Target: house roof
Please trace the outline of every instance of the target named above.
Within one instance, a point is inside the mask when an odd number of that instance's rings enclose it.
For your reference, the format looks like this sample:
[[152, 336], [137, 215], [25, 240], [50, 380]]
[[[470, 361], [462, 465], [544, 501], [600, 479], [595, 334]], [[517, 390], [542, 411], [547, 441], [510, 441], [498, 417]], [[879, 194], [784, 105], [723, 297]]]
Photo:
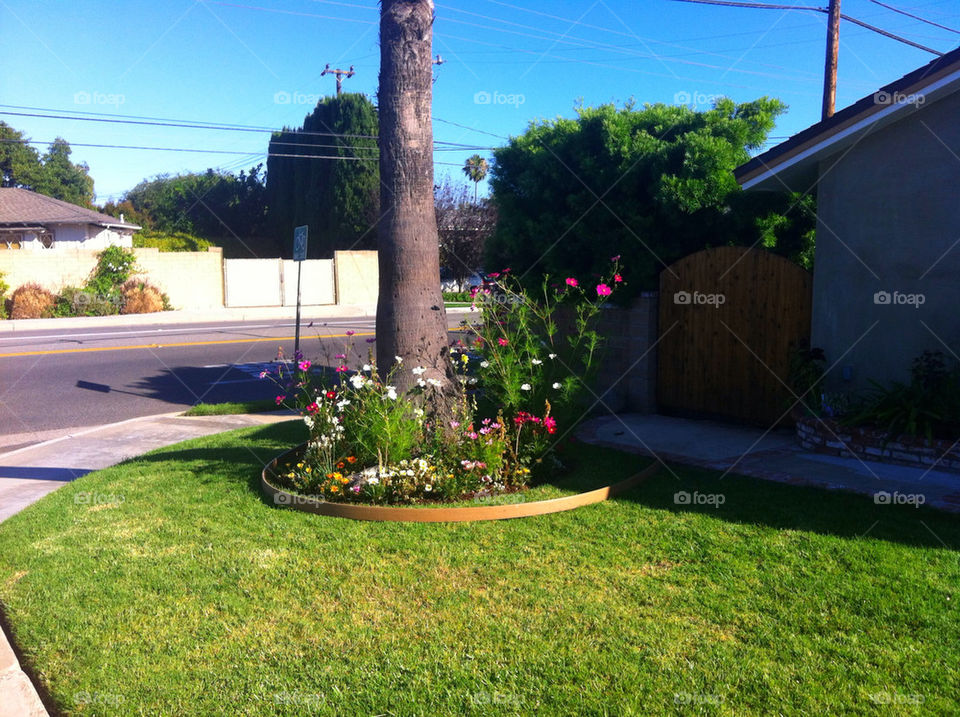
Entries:
[[69, 224], [90, 224], [107, 227], [136, 230], [142, 228], [138, 225], [122, 221], [117, 218], [21, 188], [0, 188], [0, 227]]
[[825, 119], [796, 134], [784, 142], [755, 157], [735, 170], [735, 177], [744, 189], [808, 191], [817, 182], [817, 167], [821, 160], [855, 144], [868, 133], [898, 121], [939, 99], [960, 90], [960, 47], [892, 82]]

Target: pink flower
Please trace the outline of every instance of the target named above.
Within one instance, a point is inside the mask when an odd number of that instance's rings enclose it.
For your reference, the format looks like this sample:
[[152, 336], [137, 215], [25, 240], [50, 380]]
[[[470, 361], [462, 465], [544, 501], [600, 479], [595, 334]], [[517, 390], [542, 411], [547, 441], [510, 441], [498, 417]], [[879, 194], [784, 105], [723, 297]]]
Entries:
[[345, 372], [349, 370], [348, 366], [344, 365], [339, 365], [341, 366], [336, 367], [335, 371], [338, 372]]
[[616, 262], [620, 260], [621, 256], [622, 255], [617, 255], [612, 257], [611, 258], [611, 262]]
[[298, 366], [301, 371], [308, 371], [312, 365], [310, 360], [304, 360], [299, 363]]
[[510, 342], [506, 339], [502, 338], [498, 338], [498, 344], [501, 346], [507, 346]]
[[460, 427], [460, 422], [456, 421], [451, 420], [449, 423], [450, 427], [454, 429]]
[[345, 359], [347, 355], [343, 354], [338, 354], [334, 356], [334, 358], [339, 359]]
[[355, 333], [356, 332], [352, 330], [348, 330], [345, 332], [346, 336], [353, 336]]
[[263, 371], [259, 374], [259, 378], [261, 379], [265, 378], [268, 374], [268, 372], [267, 371]]
[[374, 338], [368, 338], [364, 341], [366, 341], [366, 343], [370, 344], [374, 343], [376, 339]]
[[622, 282], [622, 276], [619, 274], [615, 274], [614, 277], [614, 282], [617, 283]]
[[578, 283], [577, 279], [572, 277], [568, 277], [566, 280], [566, 284], [571, 287], [578, 287]]
[[598, 296], [608, 296], [612, 294], [612, 289], [608, 285], [600, 283], [602, 284], [597, 285], [596, 289]]
[[543, 419], [543, 424], [549, 434], [555, 434], [557, 422], [552, 416], [548, 416]]
[[500, 274], [499, 272], [493, 272], [488, 275], [489, 278], [493, 278], [494, 279], [499, 278]]
[[276, 405], [278, 405], [282, 404], [286, 397], [285, 395], [280, 395], [276, 396], [275, 401]]
[[319, 410], [319, 406], [316, 402], [312, 402], [306, 406], [306, 410], [308, 414], [312, 415], [316, 414]]

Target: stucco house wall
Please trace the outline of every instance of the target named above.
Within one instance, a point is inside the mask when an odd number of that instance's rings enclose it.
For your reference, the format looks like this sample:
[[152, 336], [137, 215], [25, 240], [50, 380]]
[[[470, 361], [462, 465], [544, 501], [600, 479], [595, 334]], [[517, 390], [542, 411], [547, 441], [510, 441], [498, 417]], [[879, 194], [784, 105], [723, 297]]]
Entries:
[[960, 93], [954, 93], [862, 138], [852, 149], [819, 162], [818, 218], [813, 297], [812, 345], [823, 348], [830, 364], [839, 361], [828, 376], [828, 389], [853, 390], [868, 387], [871, 378], [877, 381], [908, 380], [911, 361], [924, 349], [943, 351], [947, 355], [960, 353]]

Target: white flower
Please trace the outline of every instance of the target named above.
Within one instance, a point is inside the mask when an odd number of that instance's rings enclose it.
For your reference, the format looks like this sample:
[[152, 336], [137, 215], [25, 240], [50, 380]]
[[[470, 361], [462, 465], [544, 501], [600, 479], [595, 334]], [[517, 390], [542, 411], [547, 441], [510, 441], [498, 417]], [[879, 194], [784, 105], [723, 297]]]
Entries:
[[363, 387], [365, 383], [365, 378], [359, 374], [355, 374], [348, 379], [355, 389], [359, 389]]
[[417, 385], [421, 387], [423, 387], [427, 384], [426, 383], [422, 378], [418, 378], [417, 381]]
[[471, 377], [468, 382], [470, 385], [474, 385], [478, 382], [477, 378], [473, 377]]
[[310, 416], [303, 416], [303, 420], [306, 426], [310, 429], [312, 429], [314, 424], [314, 419]]
[[558, 382], [556, 382], [552, 384], [552, 388], [554, 389], [558, 389], [562, 388], [561, 384]]
[[556, 358], [557, 356], [558, 355], [554, 353], [550, 353], [548, 356], [551, 360]]
[[527, 383], [525, 383], [520, 386], [521, 390], [526, 391], [530, 391], [531, 389], [531, 385]]
[[419, 367], [415, 367], [411, 370], [414, 375], [421, 375], [426, 372], [426, 368], [418, 366]]
[[533, 365], [538, 365], [542, 364], [542, 361], [538, 359], [533, 359], [532, 362]]
[[398, 356], [395, 356], [396, 363], [401, 364], [403, 360], [402, 357]]
[[431, 492], [432, 490], [432, 485], [428, 484], [424, 486], [424, 491], [427, 492]]
[[481, 362], [480, 365], [482, 368], [486, 368], [489, 367], [489, 362], [485, 360]]
[[350, 400], [346, 399], [342, 399], [344, 400], [339, 401], [336, 405], [339, 410], [342, 411], [345, 406], [350, 405]]
[[425, 411], [422, 408], [418, 408], [414, 410], [414, 413], [416, 417], [421, 418], [425, 415]]
[[364, 364], [362, 367], [362, 371], [367, 372], [371, 371], [373, 367], [369, 364]]
[[365, 387], [369, 388], [374, 386], [375, 382], [371, 379], [367, 379], [365, 382]]
[[376, 477], [369, 477], [366, 482], [370, 485], [376, 485], [379, 483], [379, 479]]
[[440, 381], [437, 379], [432, 378], [428, 378], [426, 382], [433, 386], [438, 388], [442, 385]]
[[397, 400], [397, 395], [395, 386], [386, 386], [386, 392], [385, 397], [391, 400]]

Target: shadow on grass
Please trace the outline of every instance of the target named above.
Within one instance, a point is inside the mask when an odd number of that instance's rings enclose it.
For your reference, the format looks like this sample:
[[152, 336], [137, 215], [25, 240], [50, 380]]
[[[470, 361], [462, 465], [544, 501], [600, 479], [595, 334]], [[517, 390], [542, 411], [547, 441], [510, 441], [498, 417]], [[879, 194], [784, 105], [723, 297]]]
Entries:
[[942, 548], [960, 551], [960, 516], [930, 508], [901, 505], [877, 505], [870, 496], [803, 486], [797, 486], [732, 474], [725, 476], [717, 471], [670, 463], [658, 474], [638, 488], [615, 498], [655, 509], [679, 513], [699, 513], [730, 522], [786, 530], [807, 531], [850, 539], [869, 538], [919, 547]]

